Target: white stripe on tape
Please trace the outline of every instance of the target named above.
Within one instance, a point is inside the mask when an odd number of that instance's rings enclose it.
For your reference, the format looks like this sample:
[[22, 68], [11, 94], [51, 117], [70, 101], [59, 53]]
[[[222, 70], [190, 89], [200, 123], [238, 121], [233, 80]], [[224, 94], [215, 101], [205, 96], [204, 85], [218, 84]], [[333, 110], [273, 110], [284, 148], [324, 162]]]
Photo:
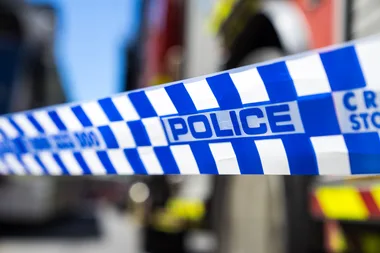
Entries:
[[230, 175], [236, 174], [240, 174], [240, 171], [236, 156], [233, 148], [231, 144], [232, 143], [227, 142], [225, 143], [218, 143], [210, 144], [210, 148], [217, 166], [217, 167], [219, 174], [232, 174]]
[[125, 121], [132, 121], [140, 119], [140, 118], [138, 114], [132, 104], [129, 98], [125, 95], [120, 95], [122, 96], [119, 96], [112, 98], [112, 100], [115, 106], [122, 117]]
[[177, 114], [178, 112], [166, 91], [164, 88], [158, 88], [158, 89], [146, 91], [146, 94], [152, 105], [159, 116], [163, 116], [173, 114]]
[[184, 84], [186, 89], [190, 96], [197, 110], [201, 110], [215, 108], [219, 108], [219, 105], [213, 93], [206, 80], [201, 80], [199, 81], [190, 83], [186, 83]]
[[109, 124], [109, 120], [100, 106], [97, 102], [87, 102], [82, 105], [82, 108], [87, 116], [90, 120], [93, 126], [104, 126]]
[[152, 147], [139, 147], [138, 150], [138, 152], [145, 167], [149, 175], [150, 174], [155, 175], [159, 175], [163, 174], [163, 170]]
[[269, 101], [269, 97], [264, 83], [256, 68], [245, 70], [240, 72], [232, 73], [230, 75], [240, 96], [242, 103], [244, 104], [260, 102]]
[[28, 167], [28, 168], [31, 173], [31, 174], [36, 175], [43, 175], [44, 173], [44, 171], [42, 167], [41, 167], [33, 156], [34, 155], [29, 154], [25, 154], [21, 156], [23, 157], [21, 158], [25, 165], [26, 163]]
[[380, 77], [379, 73], [380, 55], [380, 41], [376, 40], [375, 41], [361, 42], [356, 45], [356, 50], [360, 63], [364, 75], [366, 80], [367, 86], [370, 89], [378, 90], [380, 87]]
[[106, 171], [104, 167], [96, 153], [96, 151], [92, 150], [86, 150], [82, 151], [83, 158], [93, 174], [96, 175], [105, 175], [106, 173]]
[[13, 116], [13, 119], [16, 123], [23, 131], [25, 135], [32, 137], [34, 137], [38, 135], [38, 131], [37, 130], [27, 118], [26, 115], [21, 114], [17, 114]]
[[8, 171], [7, 166], [0, 158], [0, 174], [7, 174]]
[[68, 129], [72, 131], [79, 131], [83, 129], [83, 126], [73, 112], [70, 107], [66, 107], [62, 106], [64, 107], [58, 107], [57, 109], [57, 113], [63, 123], [67, 128]]
[[256, 146], [259, 153], [263, 169], [265, 174], [272, 175], [289, 175], [290, 171], [286, 153], [283, 143], [281, 139], [273, 139], [271, 140], [263, 140], [255, 141]]
[[187, 175], [196, 174], [200, 174], [198, 166], [192, 151], [189, 145], [177, 145], [175, 146], [170, 146], [171, 151], [178, 166], [181, 174]]
[[39, 156], [46, 169], [47, 169], [50, 175], [62, 175], [62, 170], [57, 163], [50, 152], [44, 151], [39, 154]]
[[6, 154], [4, 158], [9, 167], [13, 169], [11, 170], [17, 175], [24, 175], [26, 174], [24, 166], [21, 164], [14, 154]]
[[0, 130], [4, 131], [5, 134], [10, 138], [15, 138], [19, 136], [19, 134], [17, 130], [12, 126], [8, 119], [0, 117]]
[[320, 175], [347, 175], [351, 174], [349, 161], [348, 152], [343, 136], [332, 136], [312, 137], [311, 140], [313, 146], [316, 153], [318, 166]]
[[129, 127], [126, 122], [122, 121], [118, 121], [120, 122], [114, 122], [110, 124], [110, 127], [117, 141], [120, 148], [132, 148], [136, 147], [136, 143], [135, 142], [132, 134]]
[[75, 158], [73, 152], [71, 151], [61, 151], [59, 154], [60, 157], [65, 166], [70, 173], [70, 174], [75, 175], [82, 175], [83, 173], [83, 171], [81, 167]]
[[151, 143], [154, 146], [164, 146], [168, 145], [166, 137], [161, 123], [160, 119], [156, 117], [151, 117], [153, 118], [146, 118], [142, 119], [142, 121], [144, 125]]
[[43, 129], [47, 134], [57, 134], [59, 131], [58, 127], [56, 126], [49, 116], [46, 111], [37, 111], [32, 114], [39, 123]]
[[123, 150], [115, 149], [114, 150], [110, 150], [107, 152], [110, 160], [118, 174], [123, 175], [127, 175], [134, 174], [134, 172], [132, 168], [125, 155]]
[[319, 54], [313, 54], [302, 58], [291, 60], [286, 61], [287, 66], [290, 74], [293, 80], [298, 96], [312, 95], [331, 92], [331, 90], [329, 82], [322, 63]]

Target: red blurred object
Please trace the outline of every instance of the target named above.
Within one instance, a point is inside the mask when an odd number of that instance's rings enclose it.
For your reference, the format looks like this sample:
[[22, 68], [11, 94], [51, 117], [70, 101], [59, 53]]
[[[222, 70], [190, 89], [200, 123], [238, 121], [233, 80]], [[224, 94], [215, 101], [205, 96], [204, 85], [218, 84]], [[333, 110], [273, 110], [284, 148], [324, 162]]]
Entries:
[[147, 13], [148, 21], [145, 27], [143, 27], [146, 36], [144, 40], [143, 59], [143, 68], [142, 75], [140, 79], [140, 87], [146, 87], [156, 83], [154, 80], [166, 78], [167, 79], [174, 79], [173, 75], [168, 68], [169, 64], [169, 58], [168, 54], [170, 49], [177, 46], [181, 48], [183, 44], [184, 24], [184, 2], [181, 0], [149, 0], [147, 7]]

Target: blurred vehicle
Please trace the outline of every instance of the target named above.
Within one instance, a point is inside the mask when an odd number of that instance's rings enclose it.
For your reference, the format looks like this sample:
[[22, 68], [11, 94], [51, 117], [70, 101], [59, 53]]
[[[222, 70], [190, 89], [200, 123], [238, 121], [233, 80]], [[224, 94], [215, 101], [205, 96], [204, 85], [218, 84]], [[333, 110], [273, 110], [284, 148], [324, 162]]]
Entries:
[[[339, 36], [334, 32], [344, 27], [342, 13], [339, 13], [343, 6], [342, 1], [323, 1], [279, 0], [275, 1], [221, 0], [216, 3], [215, 11], [211, 23], [211, 28], [220, 40], [224, 49], [222, 69], [228, 69], [268, 61], [288, 55], [330, 45], [334, 43], [343, 41], [344, 31], [340, 31]], [[313, 177], [285, 177], [281, 176], [259, 177], [233, 177], [226, 184], [229, 193], [223, 204], [225, 206], [224, 225], [221, 231], [228, 231], [219, 234], [222, 252], [244, 252], [251, 248], [255, 248], [257, 252], [277, 252], [285, 250], [285, 252], [323, 252], [323, 235], [322, 224], [313, 220], [308, 213], [308, 189], [313, 181]], [[249, 199], [240, 192], [252, 192]]]
[[[184, 20], [174, 21], [178, 17], [168, 5], [183, 1], [149, 1], [156, 11], [147, 13], [150, 23], [146, 24], [149, 29], [143, 29], [144, 47], [139, 47], [140, 57], [140, 78], [135, 77], [136, 83], [135, 87], [143, 87], [214, 72], [223, 69], [228, 69], [264, 61], [331, 44], [333, 37], [330, 33], [334, 28], [319, 29], [313, 16], [326, 16], [327, 20], [331, 20], [332, 4], [325, 1], [319, 9], [317, 1], [244, 1], [198, 1], [186, 2]], [[278, 177], [265, 178], [251, 177], [217, 177], [211, 184], [213, 191], [207, 211], [208, 215], [205, 221], [208, 225], [208, 229], [218, 237], [218, 252], [244, 251], [253, 247], [259, 252], [277, 252], [287, 247], [288, 252], [318, 251], [322, 244], [320, 227], [313, 229], [314, 224], [307, 212], [307, 188], [311, 179], [306, 177], [297, 179]], [[204, 33], [204, 26], [212, 5], [217, 5], [217, 10], [211, 23], [217, 37]], [[170, 189], [163, 178], [157, 177], [161, 182], [161, 189]], [[248, 190], [253, 191], [251, 198], [247, 200], [246, 196], [240, 193]], [[310, 237], [316, 240], [303, 240], [302, 244], [296, 239], [300, 237], [305, 238]], [[264, 233], [258, 234], [254, 231], [266, 231], [272, 235], [266, 238]], [[172, 193], [162, 190], [167, 200]], [[154, 183], [147, 183], [149, 189], [154, 188]]]
[[[234, 203], [228, 211], [232, 217], [227, 222], [232, 235], [240, 237], [223, 241], [234, 245], [225, 252], [240, 246], [251, 239], [251, 247], [255, 246], [258, 252], [279, 251], [285, 244], [276, 246], [278, 233], [272, 234], [268, 242], [261, 244], [257, 242], [263, 241], [259, 235], [251, 236], [258, 230], [272, 233], [282, 227], [287, 252], [378, 252], [379, 238], [377, 223], [379, 205], [377, 201], [378, 177], [281, 177], [281, 179], [250, 179], [238, 177], [231, 181]], [[222, 1], [213, 24], [226, 49], [224, 69], [228, 69], [249, 64], [256, 63], [307, 50], [314, 49], [378, 33], [380, 27], [378, 23], [380, 3], [374, 0], [364, 1], [355, 0], [337, 1], [318, 0], [314, 1], [289, 0], [277, 1]], [[251, 198], [255, 204], [244, 204], [248, 208], [241, 209], [246, 198], [236, 201], [240, 192], [249, 190], [249, 184], [255, 192], [261, 192], [260, 196]], [[250, 221], [256, 225], [242, 234], [237, 233], [249, 219], [250, 216], [261, 217]], [[277, 210], [275, 214], [264, 223], [271, 209]], [[306, 212], [310, 204], [314, 219]], [[286, 216], [281, 218], [281, 210], [286, 210]], [[261, 196], [268, 193], [267, 201]], [[282, 198], [286, 202], [278, 205]]]

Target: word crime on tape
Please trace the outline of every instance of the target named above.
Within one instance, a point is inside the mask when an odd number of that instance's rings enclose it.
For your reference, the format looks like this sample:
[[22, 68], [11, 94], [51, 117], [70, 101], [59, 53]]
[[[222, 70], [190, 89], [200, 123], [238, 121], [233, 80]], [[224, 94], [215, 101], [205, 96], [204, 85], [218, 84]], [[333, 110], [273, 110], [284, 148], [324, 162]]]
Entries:
[[380, 174], [380, 71], [380, 36], [369, 38], [322, 50], [318, 52], [309, 52], [261, 64], [249, 66], [207, 76], [121, 94], [96, 100], [63, 105], [0, 116], [0, 173], [8, 175], [50, 175], [161, 174], [230, 174], [331, 175]]

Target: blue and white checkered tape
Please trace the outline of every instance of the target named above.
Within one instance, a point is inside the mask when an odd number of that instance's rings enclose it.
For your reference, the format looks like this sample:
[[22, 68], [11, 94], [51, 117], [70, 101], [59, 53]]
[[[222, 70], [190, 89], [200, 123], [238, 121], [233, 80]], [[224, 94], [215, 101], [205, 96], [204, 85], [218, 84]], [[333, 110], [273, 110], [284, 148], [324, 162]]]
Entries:
[[0, 170], [2, 174], [30, 175], [179, 174], [232, 174], [329, 175], [380, 174], [380, 140], [379, 136], [380, 122], [380, 37], [375, 37], [316, 52], [311, 52], [266, 63], [214, 74], [208, 76], [121, 94], [93, 101], [63, 105], [2, 116], [0, 120]]

